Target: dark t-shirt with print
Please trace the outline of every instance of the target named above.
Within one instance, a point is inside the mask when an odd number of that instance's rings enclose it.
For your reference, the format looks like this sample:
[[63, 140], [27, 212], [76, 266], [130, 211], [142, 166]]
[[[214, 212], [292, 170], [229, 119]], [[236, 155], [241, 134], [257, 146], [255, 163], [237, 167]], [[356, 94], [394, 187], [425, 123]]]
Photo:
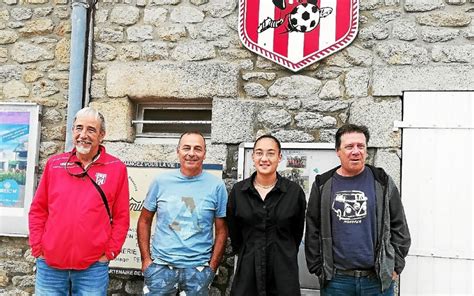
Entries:
[[366, 167], [361, 174], [351, 177], [344, 177], [336, 173], [332, 182], [331, 219], [333, 243], [333, 256], [336, 269], [346, 270], [359, 269], [369, 269], [374, 267], [374, 251], [376, 227], [376, 211], [375, 182], [373, 172]]

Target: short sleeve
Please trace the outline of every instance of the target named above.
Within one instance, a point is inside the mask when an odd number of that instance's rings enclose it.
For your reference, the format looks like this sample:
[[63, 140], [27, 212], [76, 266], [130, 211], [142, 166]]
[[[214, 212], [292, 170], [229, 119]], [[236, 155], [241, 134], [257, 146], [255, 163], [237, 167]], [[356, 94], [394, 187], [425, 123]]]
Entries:
[[228, 199], [227, 191], [225, 186], [223, 182], [222, 181], [218, 184], [216, 192], [217, 196], [217, 205], [216, 216], [217, 218], [221, 218], [226, 217], [227, 197]]
[[159, 190], [159, 186], [157, 177], [153, 181], [150, 186], [144, 202], [144, 208], [152, 212], [156, 212], [157, 208], [157, 198]]

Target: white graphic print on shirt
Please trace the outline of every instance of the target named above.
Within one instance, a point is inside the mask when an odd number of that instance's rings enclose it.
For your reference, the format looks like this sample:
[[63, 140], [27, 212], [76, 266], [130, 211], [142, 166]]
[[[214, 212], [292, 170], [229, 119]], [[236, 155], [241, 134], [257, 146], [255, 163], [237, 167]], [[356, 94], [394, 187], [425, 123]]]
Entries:
[[349, 190], [351, 191], [340, 191], [336, 192], [335, 197], [332, 204], [332, 209], [335, 213], [341, 222], [351, 224], [357, 224], [362, 222], [360, 221], [367, 216], [367, 198], [363, 191]]
[[193, 197], [182, 197], [181, 200], [182, 205], [179, 212], [173, 221], [169, 226], [173, 230], [183, 239], [187, 239], [198, 232], [202, 231], [202, 228], [200, 224], [196, 207], [195, 202]]

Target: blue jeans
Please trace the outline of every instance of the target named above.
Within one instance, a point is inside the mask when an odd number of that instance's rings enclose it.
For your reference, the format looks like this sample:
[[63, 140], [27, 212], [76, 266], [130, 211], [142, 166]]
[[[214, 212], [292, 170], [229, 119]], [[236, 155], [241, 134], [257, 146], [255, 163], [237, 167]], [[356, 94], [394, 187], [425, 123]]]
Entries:
[[70, 295], [70, 290], [73, 296], [100, 296], [107, 295], [107, 290], [109, 282], [108, 266], [109, 262], [97, 262], [93, 264], [88, 268], [84, 270], [64, 270], [53, 268], [47, 265], [44, 259], [38, 258], [36, 262], [36, 270], [35, 296], [65, 296]]
[[184, 291], [186, 296], [207, 296], [215, 274], [209, 266], [201, 267], [178, 268], [152, 263], [144, 272], [144, 295], [163, 296], [174, 296], [179, 291]]
[[321, 290], [321, 295], [326, 296], [394, 296], [393, 281], [389, 288], [382, 293], [379, 280], [374, 276], [360, 277], [356, 277], [336, 274], [334, 278], [327, 283], [326, 287]]

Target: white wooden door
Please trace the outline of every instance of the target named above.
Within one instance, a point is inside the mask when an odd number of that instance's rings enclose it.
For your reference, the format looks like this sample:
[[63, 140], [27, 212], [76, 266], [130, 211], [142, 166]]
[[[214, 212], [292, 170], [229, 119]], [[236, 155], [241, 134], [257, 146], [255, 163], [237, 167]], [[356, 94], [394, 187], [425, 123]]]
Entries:
[[474, 246], [473, 242], [474, 232], [474, 156], [474, 92], [405, 92], [403, 102], [403, 121], [395, 124], [403, 129], [402, 146], [402, 164], [401, 191], [412, 240], [412, 244], [406, 262], [406, 267], [401, 277], [400, 288], [401, 295], [474, 295]]

